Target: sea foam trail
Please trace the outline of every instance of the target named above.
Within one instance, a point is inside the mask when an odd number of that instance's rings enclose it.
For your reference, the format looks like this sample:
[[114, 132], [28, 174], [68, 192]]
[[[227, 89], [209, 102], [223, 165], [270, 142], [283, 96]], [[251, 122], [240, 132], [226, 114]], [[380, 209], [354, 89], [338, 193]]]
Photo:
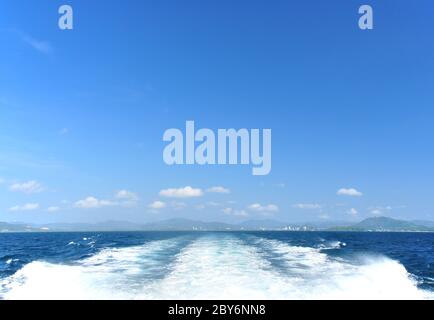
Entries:
[[174, 239], [150, 242], [142, 246], [116, 249], [107, 249], [89, 258], [78, 262], [74, 265], [60, 265], [43, 262], [33, 262], [25, 266], [14, 275], [3, 280], [0, 284], [5, 299], [138, 299], [413, 299], [434, 298], [430, 293], [418, 289], [415, 282], [402, 265], [391, 259], [379, 257], [368, 259], [361, 265], [332, 258], [318, 248], [292, 246], [281, 241], [256, 238], [247, 240], [231, 234], [205, 234], [190, 242]]
[[0, 298], [5, 299], [132, 299], [142, 287], [142, 283], [163, 277], [165, 273], [169, 272], [170, 261], [188, 241], [184, 239], [168, 239], [170, 240], [152, 241], [140, 246], [104, 249], [95, 255], [71, 265], [54, 264], [41, 261], [35, 261], [28, 264], [11, 276], [0, 281]]
[[[385, 258], [372, 258], [359, 267], [342, 261], [330, 259], [326, 254], [315, 248], [291, 246], [280, 241], [260, 239], [253, 245], [244, 243], [242, 240], [231, 237], [223, 238], [201, 238], [182, 250], [175, 261], [173, 269], [166, 277], [146, 287], [140, 298], [156, 299], [417, 299], [430, 298], [429, 293], [418, 289], [415, 283], [402, 265], [395, 261]], [[275, 266], [261, 246], [268, 246], [268, 250], [273, 252], [276, 259], [281, 259], [280, 267]]]
[[273, 260], [279, 262], [281, 266], [280, 271], [294, 290], [288, 294], [288, 298], [297, 299], [433, 299], [434, 295], [430, 292], [418, 289], [417, 284], [413, 277], [408, 273], [403, 265], [396, 261], [388, 258], [379, 256], [373, 257], [366, 256], [356, 263], [337, 258], [331, 258], [326, 253], [322, 252], [323, 248], [316, 248], [292, 246], [277, 240], [258, 239], [256, 242], [258, 246], [273, 254]]

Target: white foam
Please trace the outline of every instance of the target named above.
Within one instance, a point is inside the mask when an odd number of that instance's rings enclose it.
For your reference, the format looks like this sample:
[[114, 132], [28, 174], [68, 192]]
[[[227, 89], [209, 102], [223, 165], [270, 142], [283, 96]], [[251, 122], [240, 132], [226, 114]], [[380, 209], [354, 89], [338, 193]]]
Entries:
[[189, 246], [179, 255], [172, 273], [160, 281], [147, 286], [142, 298], [156, 299], [390, 299], [420, 299], [429, 297], [428, 293], [419, 290], [402, 265], [395, 261], [385, 258], [379, 258], [367, 261], [363, 266], [354, 266], [338, 260], [332, 260], [325, 254], [314, 248], [290, 246], [282, 242], [271, 240], [264, 240], [276, 254], [280, 254], [286, 268], [282, 270], [274, 268], [269, 261], [263, 258], [263, 254], [254, 247], [245, 245], [238, 239], [214, 239], [201, 239]]
[[7, 299], [128, 299], [134, 297], [137, 290], [142, 288], [141, 282], [144, 278], [152, 276], [164, 267], [158, 259], [164, 251], [176, 245], [176, 241], [167, 240], [152, 242], [139, 246], [115, 249], [106, 249], [91, 257], [83, 260], [74, 265], [55, 264], [39, 261], [35, 261], [28, 264], [11, 276], [0, 281], [0, 298]]
[[[330, 258], [318, 248], [294, 246], [275, 240], [258, 239], [256, 245], [250, 245], [231, 235], [207, 235], [199, 238], [181, 250], [172, 260], [162, 261], [161, 254], [179, 244], [176, 240], [156, 241], [140, 246], [116, 249], [107, 249], [74, 265], [61, 265], [42, 262], [33, 262], [25, 266], [12, 276], [0, 281], [0, 297], [7, 299], [264, 299], [416, 299], [433, 298], [431, 293], [417, 288], [416, 283], [399, 262], [384, 257], [366, 258], [361, 265], [352, 264], [342, 260]], [[266, 255], [272, 252], [274, 261]]]
[[345, 242], [337, 241], [330, 241], [319, 245], [319, 248], [323, 249], [321, 250], [339, 249], [346, 246], [346, 244]]
[[417, 282], [412, 277], [400, 263], [385, 257], [365, 257], [362, 265], [352, 264], [341, 259], [332, 259], [319, 249], [290, 246], [279, 241], [271, 240], [261, 240], [269, 245], [274, 252], [280, 254], [280, 258], [288, 267], [287, 278], [291, 284], [298, 282], [295, 286], [296, 294], [290, 294], [289, 298], [298, 299], [415, 299], [434, 298], [433, 293], [417, 289]]

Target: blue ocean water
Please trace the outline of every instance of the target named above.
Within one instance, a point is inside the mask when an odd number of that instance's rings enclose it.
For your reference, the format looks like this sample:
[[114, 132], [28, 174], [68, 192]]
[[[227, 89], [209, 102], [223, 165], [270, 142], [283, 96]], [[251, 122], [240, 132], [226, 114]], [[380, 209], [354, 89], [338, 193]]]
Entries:
[[434, 299], [434, 233], [371, 233], [329, 232], [93, 232], [78, 233], [32, 233], [0, 234], [0, 299]]

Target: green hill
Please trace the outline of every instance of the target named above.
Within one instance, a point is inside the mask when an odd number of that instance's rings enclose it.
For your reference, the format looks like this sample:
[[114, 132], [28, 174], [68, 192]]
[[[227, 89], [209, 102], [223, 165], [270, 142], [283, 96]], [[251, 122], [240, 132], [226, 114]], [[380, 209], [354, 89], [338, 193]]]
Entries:
[[422, 225], [417, 224], [413, 222], [401, 220], [385, 217], [374, 217], [372, 218], [368, 218], [358, 223], [351, 226], [331, 228], [332, 230], [345, 231], [399, 231], [403, 232], [408, 231], [434, 231], [433, 227]]

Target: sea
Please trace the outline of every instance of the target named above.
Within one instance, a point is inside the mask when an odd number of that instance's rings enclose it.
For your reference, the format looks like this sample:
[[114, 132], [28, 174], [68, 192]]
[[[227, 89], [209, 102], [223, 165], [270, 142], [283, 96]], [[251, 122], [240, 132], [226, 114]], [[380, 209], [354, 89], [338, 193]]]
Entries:
[[312, 232], [76, 232], [72, 233], [0, 233], [0, 299], [204, 299], [423, 299], [434, 299], [434, 233]]

